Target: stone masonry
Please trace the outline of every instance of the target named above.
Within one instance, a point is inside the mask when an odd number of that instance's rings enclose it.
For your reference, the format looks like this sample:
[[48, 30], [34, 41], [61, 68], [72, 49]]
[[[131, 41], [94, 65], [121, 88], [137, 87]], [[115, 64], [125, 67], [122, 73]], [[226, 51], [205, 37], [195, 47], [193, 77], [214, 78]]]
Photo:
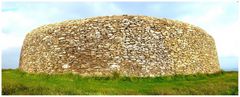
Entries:
[[145, 16], [136, 16], [122, 15], [120, 16], [106, 16], [75, 20], [69, 20], [53, 24], [45, 25], [35, 29], [31, 32], [27, 34], [22, 47], [20, 62], [20, 69], [30, 73], [47, 73], [49, 74], [64, 73], [68, 72], [82, 75], [83, 76], [110, 76], [113, 72], [117, 72], [123, 76], [136, 76], [140, 77], [149, 76], [160, 76], [180, 74], [212, 73], [220, 71], [214, 39], [203, 30], [200, 28], [190, 24], [179, 21], [162, 18], [157, 18]]

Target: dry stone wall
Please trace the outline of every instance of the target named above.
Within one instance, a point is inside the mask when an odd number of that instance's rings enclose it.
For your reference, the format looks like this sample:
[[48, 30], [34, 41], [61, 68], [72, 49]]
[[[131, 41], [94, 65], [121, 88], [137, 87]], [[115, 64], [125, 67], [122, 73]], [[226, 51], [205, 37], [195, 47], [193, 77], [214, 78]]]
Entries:
[[157, 18], [145, 16], [136, 16], [122, 15], [120, 16], [107, 16], [75, 20], [70, 20], [58, 23], [46, 25], [40, 27], [27, 34], [22, 47], [20, 62], [20, 69], [27, 72], [36, 73], [50, 73], [48, 74], [69, 72], [79, 74], [85, 76], [108, 76], [117, 71], [120, 75], [127, 76], [159, 76], [181, 74], [210, 73], [214, 73], [220, 70], [214, 39], [203, 30], [201, 28], [185, 23], [179, 21], [162, 18]]

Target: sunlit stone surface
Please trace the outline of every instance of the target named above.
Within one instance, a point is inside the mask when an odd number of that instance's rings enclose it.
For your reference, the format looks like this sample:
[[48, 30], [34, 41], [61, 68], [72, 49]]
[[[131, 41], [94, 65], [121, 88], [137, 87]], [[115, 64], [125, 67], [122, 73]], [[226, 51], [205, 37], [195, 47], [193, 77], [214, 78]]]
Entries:
[[108, 76], [115, 72], [117, 72], [124, 76], [157, 76], [181, 74], [210, 73], [218, 72], [220, 70], [214, 39], [203, 30], [200, 28], [183, 22], [162, 18], [158, 18], [143, 16], [133, 16], [123, 15], [121, 16], [109, 16], [90, 18], [78, 20], [70, 20], [58, 23], [46, 25], [40, 27], [27, 34], [21, 52], [20, 69], [27, 72], [36, 73], [40, 73], [42, 72], [51, 74], [56, 73], [72, 72], [73, 73], [85, 76]]

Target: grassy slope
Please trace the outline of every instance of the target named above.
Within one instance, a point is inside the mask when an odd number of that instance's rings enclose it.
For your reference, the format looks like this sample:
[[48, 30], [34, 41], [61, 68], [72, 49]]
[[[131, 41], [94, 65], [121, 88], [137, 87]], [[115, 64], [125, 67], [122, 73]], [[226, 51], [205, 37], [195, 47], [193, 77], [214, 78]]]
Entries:
[[226, 94], [238, 94], [238, 76], [237, 72], [224, 72], [216, 74], [207, 75], [201, 74], [184, 76], [180, 75], [169, 77], [144, 78], [119, 77], [117, 75], [113, 77], [83, 77], [76, 75], [70, 74], [58, 75], [36, 74], [29, 74], [22, 72], [18, 70], [2, 70], [2, 94], [5, 95], [11, 94], [18, 95], [18, 94], [25, 95], [39, 94], [50, 95], [57, 95], [62, 94], [67, 95], [82, 94], [86, 95], [91, 94], [116, 95], [114, 94], [121, 95], [128, 95], [132, 94], [137, 95], [141, 94], [142, 95], [167, 94], [174, 94], [178, 95], [183, 94], [215, 94], [219, 95]]

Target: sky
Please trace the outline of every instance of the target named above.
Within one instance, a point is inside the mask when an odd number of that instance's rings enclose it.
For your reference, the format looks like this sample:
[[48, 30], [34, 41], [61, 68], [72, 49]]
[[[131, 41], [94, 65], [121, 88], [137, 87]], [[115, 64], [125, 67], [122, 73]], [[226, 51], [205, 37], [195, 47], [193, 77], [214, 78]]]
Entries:
[[223, 70], [238, 70], [239, 50], [240, 49], [238, 44], [240, 40], [238, 33], [239, 29], [239, 9], [239, 5], [236, 1], [228, 2], [39, 2], [6, 2], [6, 1], [2, 3], [1, 16], [2, 30], [0, 34], [0, 47], [2, 54], [1, 53], [2, 60], [1, 64], [3, 69], [10, 68], [17, 68], [19, 60], [21, 48], [25, 35], [35, 28], [45, 24], [53, 23], [71, 19], [80, 19], [90, 17], [102, 16], [127, 14], [132, 15], [140, 15], [151, 16], [159, 18], [166, 18], [183, 21], [200, 27], [207, 31], [215, 39], [220, 65]]

